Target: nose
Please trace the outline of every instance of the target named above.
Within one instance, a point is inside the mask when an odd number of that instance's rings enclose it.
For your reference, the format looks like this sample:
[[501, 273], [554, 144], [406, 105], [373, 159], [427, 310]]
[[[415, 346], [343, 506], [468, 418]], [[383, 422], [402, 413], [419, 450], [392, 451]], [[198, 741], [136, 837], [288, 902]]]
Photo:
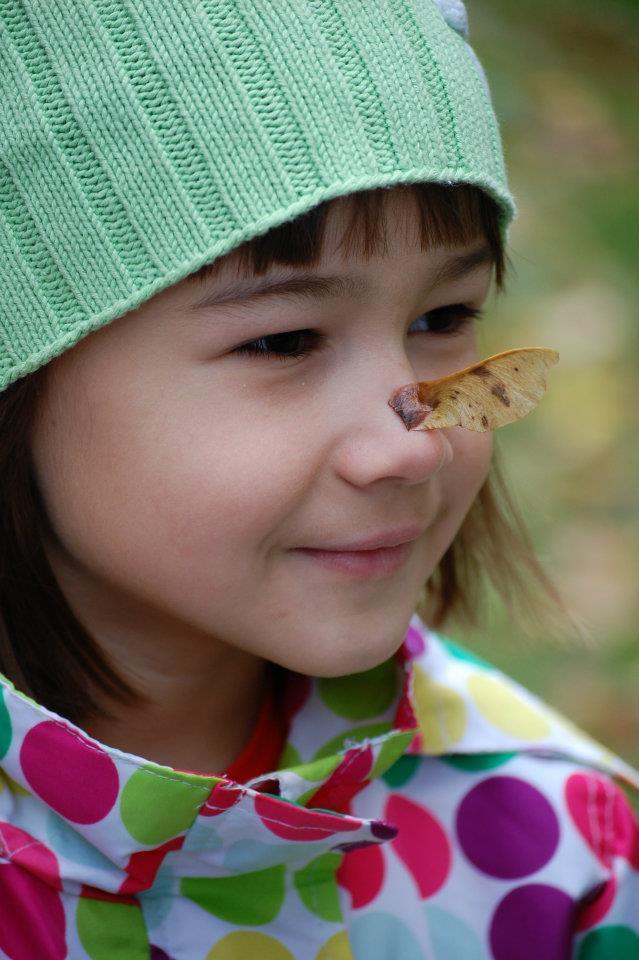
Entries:
[[452, 461], [454, 453], [448, 430], [442, 429], [409, 431], [401, 415], [389, 405], [389, 399], [396, 391], [417, 379], [411, 366], [404, 362], [394, 366], [394, 373], [377, 369], [377, 376], [372, 376], [370, 366], [368, 375], [351, 381], [348, 398], [342, 396], [341, 415], [337, 413], [342, 429], [338, 452], [338, 469], [343, 477], [358, 486], [364, 486], [382, 478], [400, 480], [409, 485], [424, 483], [437, 474]]

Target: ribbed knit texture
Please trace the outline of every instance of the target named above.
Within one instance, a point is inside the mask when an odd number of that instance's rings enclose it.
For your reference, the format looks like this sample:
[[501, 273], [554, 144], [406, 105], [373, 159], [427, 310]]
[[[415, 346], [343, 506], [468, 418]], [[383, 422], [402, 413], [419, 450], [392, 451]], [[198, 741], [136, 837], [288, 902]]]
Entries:
[[365, 189], [418, 181], [463, 182], [481, 186], [501, 204], [503, 239], [516, 210], [507, 185], [498, 126], [483, 73], [463, 35], [459, 0], [114, 0], [4, 0], [0, 5], [0, 389], [66, 350], [88, 334], [245, 241], [303, 213], [324, 200]]

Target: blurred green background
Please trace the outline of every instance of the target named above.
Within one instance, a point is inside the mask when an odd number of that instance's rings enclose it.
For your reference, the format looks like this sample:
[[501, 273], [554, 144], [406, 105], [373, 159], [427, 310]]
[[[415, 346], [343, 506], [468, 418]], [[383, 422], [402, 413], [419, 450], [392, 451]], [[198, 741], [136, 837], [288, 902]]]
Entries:
[[513, 264], [503, 297], [490, 297], [480, 338], [481, 356], [518, 346], [544, 346], [560, 350], [560, 363], [549, 371], [547, 396], [528, 418], [499, 430], [495, 437], [516, 502], [527, 523], [540, 560], [569, 605], [586, 624], [592, 639], [583, 643], [547, 637], [524, 638], [488, 589], [489, 630], [465, 631], [453, 623], [443, 631], [478, 652], [545, 699], [633, 765], [639, 766], [639, 275], [638, 113], [639, 9], [636, 0], [467, 0], [472, 43], [486, 69], [503, 137], [510, 184], [520, 212], [511, 230], [509, 254]]

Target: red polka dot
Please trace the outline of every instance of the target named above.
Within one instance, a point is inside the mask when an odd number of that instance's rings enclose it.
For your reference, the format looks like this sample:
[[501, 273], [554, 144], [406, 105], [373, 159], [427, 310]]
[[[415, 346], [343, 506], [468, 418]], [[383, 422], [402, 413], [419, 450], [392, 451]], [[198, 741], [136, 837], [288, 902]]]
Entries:
[[304, 842], [324, 839], [336, 833], [359, 830], [362, 825], [362, 821], [305, 808], [272, 797], [258, 796], [255, 800], [255, 808], [258, 815], [270, 832], [283, 839]]
[[229, 786], [227, 782], [215, 784], [205, 803], [200, 810], [200, 815], [211, 817], [216, 816], [224, 812], [239, 802], [243, 792], [239, 787]]
[[617, 886], [617, 880], [613, 877], [596, 891], [596, 896], [581, 902], [578, 906], [578, 911], [575, 925], [575, 929], [580, 931], [589, 929], [599, 923], [605, 916], [612, 905], [616, 894]]
[[131, 894], [146, 890], [151, 887], [166, 856], [171, 851], [181, 849], [185, 841], [185, 836], [173, 838], [162, 845], [152, 850], [137, 852], [131, 855], [125, 869], [127, 877], [119, 887], [119, 893]]
[[67, 955], [65, 930], [66, 922], [61, 898], [58, 892], [61, 888], [57, 858], [46, 846], [27, 833], [4, 822], [0, 827], [0, 856], [11, 859], [12, 863], [0, 863], [0, 948], [10, 960], [32, 960], [36, 957], [51, 960], [63, 960]]
[[385, 871], [384, 855], [378, 845], [372, 845], [346, 853], [336, 875], [339, 885], [350, 893], [352, 909], [357, 909], [365, 906], [375, 899], [383, 886]]
[[367, 777], [372, 770], [374, 759], [372, 748], [368, 745], [365, 749], [355, 748], [347, 751], [343, 759], [332, 773], [328, 779], [308, 801], [309, 806], [318, 807], [344, 813], [354, 796], [364, 788], [368, 783]]
[[407, 674], [405, 678], [402, 691], [395, 713], [393, 721], [393, 727], [397, 729], [408, 730], [416, 729], [418, 725], [416, 716], [412, 705], [411, 688], [411, 675]]
[[409, 871], [416, 883], [422, 898], [430, 897], [442, 887], [450, 870], [451, 862], [451, 850], [445, 831], [432, 814], [422, 806], [397, 794], [392, 794], [387, 801], [385, 819], [398, 826], [399, 831], [396, 837], [391, 841], [392, 847]]
[[117, 768], [109, 756], [102, 750], [77, 733], [67, 728], [57, 721], [46, 721], [36, 725], [25, 736], [20, 753], [20, 761], [24, 775], [34, 792], [63, 817], [75, 823], [85, 824], [94, 823], [105, 817], [114, 805], [118, 795], [119, 783]]
[[639, 870], [639, 826], [621, 789], [611, 780], [603, 775], [592, 773], [578, 773], [570, 776], [566, 782], [565, 791], [566, 802], [571, 816], [577, 828], [592, 851], [605, 866], [610, 867], [614, 856], [624, 856], [635, 868]]
[[289, 725], [293, 718], [301, 709], [308, 699], [312, 689], [312, 680], [307, 676], [291, 671], [286, 676], [285, 685], [280, 709], [285, 723]]

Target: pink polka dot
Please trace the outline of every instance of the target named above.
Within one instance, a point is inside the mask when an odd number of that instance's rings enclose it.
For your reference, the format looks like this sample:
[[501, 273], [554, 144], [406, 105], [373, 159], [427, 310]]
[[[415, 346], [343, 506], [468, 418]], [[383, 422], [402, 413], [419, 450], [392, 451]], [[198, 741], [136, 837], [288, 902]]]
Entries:
[[451, 849], [444, 829], [433, 815], [424, 807], [398, 794], [392, 794], [387, 801], [385, 818], [400, 827], [397, 836], [391, 841], [392, 847], [409, 871], [416, 883], [422, 898], [430, 897], [443, 886], [451, 866]]
[[610, 867], [615, 855], [626, 857], [635, 868], [639, 870], [639, 826], [623, 793], [615, 783], [601, 774], [589, 773], [576, 773], [567, 778], [565, 789], [566, 804], [575, 825], [592, 851], [605, 866]]
[[59, 866], [56, 855], [43, 843], [35, 838], [25, 831], [6, 822], [0, 822], [0, 856], [9, 859], [12, 863], [23, 867], [54, 888], [61, 890]]
[[65, 915], [59, 891], [61, 887], [56, 856], [34, 837], [4, 822], [0, 827], [0, 856], [11, 859], [12, 863], [0, 863], [0, 948], [10, 960], [32, 960], [38, 956], [50, 960], [63, 960], [67, 956]]
[[345, 854], [342, 863], [336, 873], [338, 884], [349, 892], [351, 897], [351, 908], [357, 909], [365, 906], [374, 900], [379, 893], [383, 885], [385, 872], [384, 855], [378, 845], [370, 845]]
[[422, 655], [426, 648], [425, 640], [420, 632], [410, 625], [403, 643], [402, 649], [406, 655], [406, 659], [414, 659]]
[[84, 824], [94, 823], [105, 817], [114, 805], [118, 795], [119, 781], [117, 769], [108, 754], [79, 734], [67, 728], [59, 722], [51, 720], [37, 724], [25, 736], [20, 753], [20, 761], [24, 775], [34, 792], [60, 815], [73, 822]]
[[270, 832], [283, 839], [304, 842], [324, 839], [334, 834], [361, 829], [362, 821], [305, 808], [272, 797], [258, 796], [255, 800], [255, 809], [259, 817]]

